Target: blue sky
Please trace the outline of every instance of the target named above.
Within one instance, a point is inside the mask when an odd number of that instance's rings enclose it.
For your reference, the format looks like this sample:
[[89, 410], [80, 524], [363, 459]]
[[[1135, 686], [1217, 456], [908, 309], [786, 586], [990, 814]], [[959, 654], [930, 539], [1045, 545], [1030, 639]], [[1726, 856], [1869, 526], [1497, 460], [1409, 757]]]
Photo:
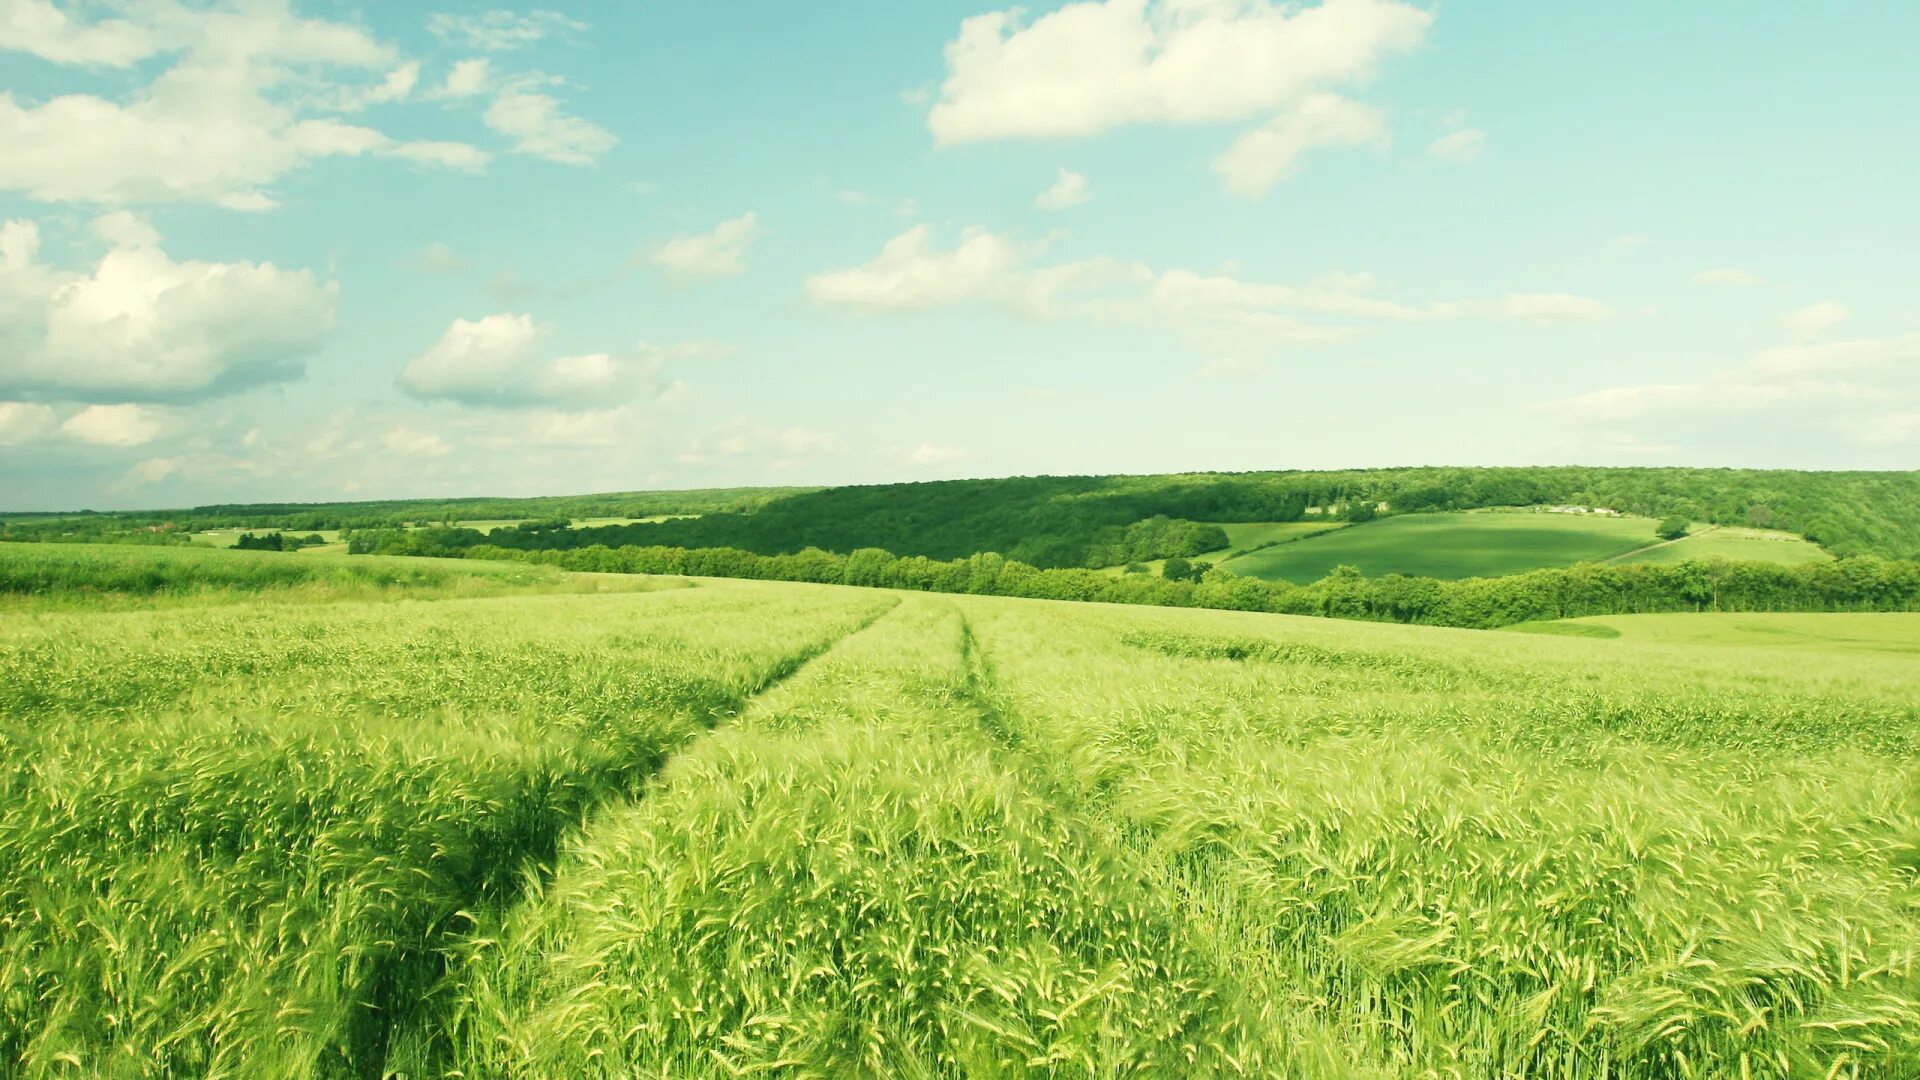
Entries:
[[890, 480], [1024, 473], [1559, 462], [1911, 469], [1920, 450], [1920, 71], [1910, 61], [1920, 10], [1909, 2], [1598, 4], [1110, 0], [1001, 10], [988, 3], [383, 5], [0, 2], [0, 509], [31, 509]]

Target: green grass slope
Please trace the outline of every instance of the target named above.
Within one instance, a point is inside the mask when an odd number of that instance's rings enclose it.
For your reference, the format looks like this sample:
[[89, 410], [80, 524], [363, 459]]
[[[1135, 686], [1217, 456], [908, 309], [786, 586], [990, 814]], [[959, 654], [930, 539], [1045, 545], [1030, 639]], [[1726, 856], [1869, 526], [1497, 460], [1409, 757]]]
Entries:
[[1306, 583], [1320, 579], [1338, 565], [1353, 565], [1369, 576], [1394, 573], [1450, 579], [1511, 574], [1533, 569], [1608, 559], [1657, 542], [1651, 519], [1524, 512], [1478, 512], [1470, 513], [1412, 514], [1387, 518], [1255, 552], [1222, 562], [1223, 569], [1245, 576]]
[[1794, 534], [1771, 530], [1696, 525], [1693, 532], [1680, 540], [1661, 544], [1622, 558], [1622, 562], [1674, 562], [1716, 559], [1798, 565], [1829, 560], [1833, 557], [1822, 548]]

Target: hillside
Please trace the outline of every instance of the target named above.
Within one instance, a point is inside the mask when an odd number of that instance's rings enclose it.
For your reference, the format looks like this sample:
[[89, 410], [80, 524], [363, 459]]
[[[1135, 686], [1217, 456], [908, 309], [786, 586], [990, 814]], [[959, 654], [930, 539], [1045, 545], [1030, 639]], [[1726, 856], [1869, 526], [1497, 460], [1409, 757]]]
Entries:
[[[403, 549], [442, 553], [483, 542], [528, 549], [636, 545], [732, 547], [761, 554], [793, 553], [811, 547], [843, 553], [866, 547], [945, 560], [991, 550], [1037, 567], [1098, 567], [1241, 548], [1216, 523], [1292, 523], [1366, 517], [1383, 504], [1390, 514], [1543, 505], [1599, 506], [1648, 517], [1678, 515], [1700, 523], [1805, 535], [1836, 555], [1920, 556], [1920, 472], [1818, 472], [1668, 468], [1504, 467], [1013, 478], [802, 489], [738, 489], [625, 493], [510, 500], [418, 500], [386, 503], [266, 504], [59, 518], [19, 518], [0, 526], [0, 539], [186, 539], [177, 533], [219, 528], [368, 529], [434, 522], [538, 520], [541, 528], [447, 531]], [[700, 516], [564, 530], [547, 527], [554, 519], [640, 519], [667, 515]]]
[[[664, 591], [599, 595], [597, 579], [550, 572], [505, 594], [460, 596], [445, 579], [398, 582], [394, 593], [344, 598], [260, 580], [250, 567], [383, 566], [373, 558], [68, 549], [60, 587], [0, 619], [0, 708], [14, 720], [0, 767], [0, 1055], [19, 1075], [621, 1077], [1000, 1075], [1633, 1078], [1741, 1076], [1734, 1062], [1793, 1062], [1793, 1075], [1893, 1078], [1920, 1071], [1913, 762], [1920, 749], [1916, 617], [1795, 616], [1796, 637], [1734, 625], [1723, 644], [1505, 635], [1228, 612], [1097, 606], [786, 583], [698, 580]], [[106, 611], [100, 589], [146, 589], [140, 561], [183, 588], [222, 582], [195, 605]]]
[[1348, 516], [1383, 503], [1393, 513], [1559, 504], [1604, 507], [1648, 517], [1678, 515], [1702, 523], [1762, 527], [1802, 534], [1837, 554], [1920, 555], [1920, 473], [1568, 468], [1411, 469], [1103, 477], [1031, 477], [831, 488], [771, 500], [752, 512], [714, 512], [692, 519], [520, 538], [496, 530], [489, 542], [530, 548], [628, 544], [736, 548], [763, 554], [791, 553], [811, 546], [844, 553], [866, 546], [942, 560], [990, 550], [1039, 567], [1098, 566], [1222, 549], [1228, 539], [1161, 529], [1143, 538], [1128, 533], [1156, 516], [1179, 522], [1290, 522]]

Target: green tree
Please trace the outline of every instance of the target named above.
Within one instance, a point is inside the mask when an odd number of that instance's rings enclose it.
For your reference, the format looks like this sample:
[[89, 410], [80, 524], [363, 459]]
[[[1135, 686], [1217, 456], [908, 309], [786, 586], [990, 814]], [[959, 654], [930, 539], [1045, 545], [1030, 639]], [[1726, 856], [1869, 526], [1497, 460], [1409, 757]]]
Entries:
[[1656, 530], [1656, 535], [1663, 540], [1676, 540], [1687, 536], [1689, 532], [1689, 522], [1686, 517], [1679, 515], [1669, 515], [1660, 521]]

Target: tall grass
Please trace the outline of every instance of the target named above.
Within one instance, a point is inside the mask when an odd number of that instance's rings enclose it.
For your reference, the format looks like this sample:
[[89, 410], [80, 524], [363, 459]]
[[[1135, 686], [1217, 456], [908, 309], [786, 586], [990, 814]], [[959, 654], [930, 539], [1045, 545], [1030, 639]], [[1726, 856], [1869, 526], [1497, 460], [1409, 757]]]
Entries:
[[757, 582], [715, 582], [651, 595], [515, 595], [460, 600], [432, 585], [377, 595], [441, 597], [430, 603], [302, 603], [328, 593], [216, 590], [220, 604], [126, 611], [30, 601], [0, 617], [0, 1075], [41, 1076], [1268, 1076], [1418, 1080], [1686, 1080], [1803, 1077], [1903, 1080], [1920, 1075], [1920, 675], [1888, 623], [1863, 650], [1846, 637], [1767, 646], [1556, 637]]
[[641, 802], [595, 821], [566, 853], [557, 882], [495, 933], [479, 934], [460, 973], [457, 1070], [462, 1076], [679, 1077], [766, 1073], [801, 1076], [1178, 1075], [1257, 1073], [1259, 1033], [1231, 975], [1211, 966], [1166, 898], [1143, 889], [1125, 862], [997, 758], [967, 694], [957, 613], [945, 602], [917, 598], [821, 659], [742, 717], [677, 757]]
[[1920, 833], [1920, 768], [1914, 765], [1918, 673], [1909, 664], [1822, 654], [1795, 667], [1772, 655], [1529, 638], [1492, 649], [1486, 636], [1145, 611], [1087, 621], [1053, 609], [976, 600], [978, 632], [999, 681], [1003, 707], [1048, 773], [1132, 838], [1141, 861], [1165, 876], [1191, 918], [1210, 928], [1222, 965], [1254, 976], [1261, 995], [1317, 1017], [1351, 1060], [1379, 1061], [1378, 1076], [1575, 1077], [1920, 1076], [1920, 889], [1913, 852]]
[[550, 567], [480, 561], [291, 554], [275, 552], [97, 545], [0, 544], [0, 609], [99, 609], [267, 598], [294, 601], [473, 597], [525, 592], [600, 591], [646, 591], [687, 585], [679, 580], [568, 574]]
[[444, 953], [468, 927], [468, 911], [506, 901], [552, 854], [560, 834], [597, 803], [629, 793], [672, 750], [875, 608], [872, 596], [689, 591], [643, 596], [478, 600], [407, 606], [255, 607], [101, 615], [52, 614], [9, 619], [0, 635], [0, 910], [0, 1060], [19, 1075], [378, 1076], [393, 1034], [440, 977]]

